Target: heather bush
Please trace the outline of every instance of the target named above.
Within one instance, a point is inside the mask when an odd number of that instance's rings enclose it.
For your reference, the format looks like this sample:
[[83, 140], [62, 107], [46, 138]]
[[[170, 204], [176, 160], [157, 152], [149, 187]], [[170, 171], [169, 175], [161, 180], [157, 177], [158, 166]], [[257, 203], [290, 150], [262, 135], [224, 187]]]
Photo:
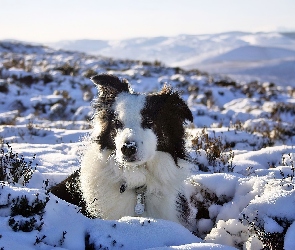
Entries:
[[8, 150], [7, 151], [2, 148], [0, 152], [0, 181], [5, 181], [9, 183], [10, 184], [20, 184], [24, 186], [29, 182], [32, 177], [35, 167], [32, 166], [33, 162], [34, 161], [36, 156], [34, 155], [32, 159], [28, 162], [25, 160], [23, 155], [20, 156], [18, 153], [13, 152], [12, 148], [7, 142], [6, 145]]

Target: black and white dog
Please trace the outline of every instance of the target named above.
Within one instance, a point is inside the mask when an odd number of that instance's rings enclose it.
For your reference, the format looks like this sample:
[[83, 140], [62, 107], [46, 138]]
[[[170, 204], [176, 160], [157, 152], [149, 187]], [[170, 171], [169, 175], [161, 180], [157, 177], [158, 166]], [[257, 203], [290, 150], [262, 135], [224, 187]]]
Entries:
[[[79, 177], [79, 184], [87, 213], [92, 217], [97, 217], [107, 219], [119, 219], [124, 216], [135, 216], [140, 215], [148, 217], [165, 219], [178, 222], [188, 227], [190, 213], [190, 207], [183, 193], [183, 187], [190, 165], [186, 160], [186, 156], [184, 136], [184, 122], [193, 120], [192, 113], [177, 92], [166, 86], [159, 92], [146, 95], [132, 92], [127, 81], [108, 74], [95, 75], [92, 80], [99, 90], [99, 96], [93, 103], [95, 114], [93, 120], [93, 130], [90, 136], [90, 140], [82, 159]], [[67, 198], [59, 191], [67, 189], [59, 187], [52, 191], [62, 198]], [[78, 201], [68, 200], [74, 204]]]

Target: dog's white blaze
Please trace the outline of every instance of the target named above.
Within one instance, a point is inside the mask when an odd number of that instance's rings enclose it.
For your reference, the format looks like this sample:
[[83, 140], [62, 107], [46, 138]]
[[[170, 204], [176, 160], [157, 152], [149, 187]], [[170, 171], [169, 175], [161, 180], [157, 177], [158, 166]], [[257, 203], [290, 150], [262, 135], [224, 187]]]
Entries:
[[141, 95], [132, 95], [128, 93], [122, 93], [118, 95], [114, 104], [114, 109], [117, 114], [119, 119], [124, 123], [125, 127], [139, 127], [141, 123], [141, 115], [140, 113], [144, 106], [145, 102], [145, 96]]
[[[122, 93], [117, 97], [113, 108], [118, 118], [123, 124], [123, 128], [119, 130], [117, 134], [115, 139], [116, 151], [116, 158], [118, 162], [130, 165], [139, 165], [147, 161], [155, 155], [157, 144], [157, 137], [151, 129], [143, 129], [141, 123], [142, 125], [142, 120], [141, 111], [144, 107], [146, 99], [144, 95], [131, 95], [128, 93]], [[124, 163], [124, 156], [121, 150], [122, 146], [127, 142], [135, 142], [137, 148], [136, 157], [135, 155], [136, 160], [133, 162]]]

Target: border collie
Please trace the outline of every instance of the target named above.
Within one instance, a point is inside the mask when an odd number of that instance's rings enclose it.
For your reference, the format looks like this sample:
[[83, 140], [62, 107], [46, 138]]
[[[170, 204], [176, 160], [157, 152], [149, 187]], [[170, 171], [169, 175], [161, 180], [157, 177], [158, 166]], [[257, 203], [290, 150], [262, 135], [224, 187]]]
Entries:
[[[177, 92], [173, 91], [170, 87], [164, 86], [160, 92], [146, 95], [135, 93], [131, 90], [127, 81], [108, 74], [100, 74], [91, 78], [99, 91], [99, 96], [93, 103], [94, 110], [93, 127], [89, 142], [82, 158], [79, 176], [79, 186], [88, 216], [106, 219], [117, 220], [124, 216], [141, 216], [171, 220], [182, 224], [188, 227], [190, 214], [190, 207], [184, 194], [183, 185], [188, 173], [189, 164], [186, 160], [186, 155], [184, 137], [184, 124], [186, 120], [193, 122], [192, 113]], [[53, 193], [70, 202], [78, 204], [81, 197], [74, 200], [68, 199], [63, 192], [69, 191], [70, 179], [52, 189]]]

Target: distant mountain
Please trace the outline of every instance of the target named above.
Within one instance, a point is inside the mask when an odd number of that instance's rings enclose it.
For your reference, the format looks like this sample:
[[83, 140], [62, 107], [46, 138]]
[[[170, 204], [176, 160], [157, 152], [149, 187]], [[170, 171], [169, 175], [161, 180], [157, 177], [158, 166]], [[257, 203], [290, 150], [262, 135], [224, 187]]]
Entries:
[[233, 78], [238, 73], [241, 80], [244, 76], [248, 79], [252, 77], [264, 80], [270, 80], [258, 70], [267, 67], [278, 67], [274, 74], [270, 69], [269, 78], [278, 80], [277, 84], [287, 85], [291, 84], [295, 86], [295, 68], [289, 67], [291, 71], [287, 75], [292, 77], [285, 77], [286, 69], [282, 66], [286, 64], [290, 65], [289, 61], [295, 61], [295, 33], [276, 33], [278, 32], [264, 33], [228, 32], [227, 33], [200, 35], [180, 35], [172, 37], [135, 38], [131, 39], [109, 41], [99, 40], [85, 40], [65, 41], [48, 44], [50, 46], [59, 49], [73, 50], [80, 51], [92, 54], [124, 59], [132, 59], [148, 61], [153, 61], [157, 60], [161, 61], [168, 66], [181, 67], [187, 69], [197, 68], [211, 73], [230, 74]]
[[237, 62], [242, 61], [246, 62], [267, 61], [284, 59], [292, 57], [292, 58], [295, 57], [295, 50], [284, 49], [282, 48], [264, 47], [258, 46], [248, 45], [246, 46], [240, 47], [232, 50], [226, 53], [205, 60], [203, 61], [209, 63], [216, 62], [232, 62], [236, 61]]
[[54, 46], [52, 47], [57, 47], [63, 49], [69, 50], [80, 51], [88, 53], [93, 53], [94, 51], [98, 51], [105, 48], [109, 47], [108, 43], [107, 41], [99, 40], [82, 39], [82, 40], [65, 41], [61, 41], [55, 44], [53, 44]]
[[26, 54], [30, 53], [41, 54], [53, 52], [54, 50], [45, 46], [44, 46], [37, 44], [30, 43], [17, 41], [15, 40], [4, 40], [0, 41], [0, 53], [5, 52], [21, 53]]
[[226, 53], [208, 59], [203, 61], [204, 66], [199, 67], [213, 73], [220, 73], [227, 74], [236, 79], [249, 81], [254, 80], [262, 80], [275, 82], [282, 85], [290, 85], [295, 86], [295, 51], [288, 49], [270, 47], [252, 46], [246, 46], [234, 49]]

